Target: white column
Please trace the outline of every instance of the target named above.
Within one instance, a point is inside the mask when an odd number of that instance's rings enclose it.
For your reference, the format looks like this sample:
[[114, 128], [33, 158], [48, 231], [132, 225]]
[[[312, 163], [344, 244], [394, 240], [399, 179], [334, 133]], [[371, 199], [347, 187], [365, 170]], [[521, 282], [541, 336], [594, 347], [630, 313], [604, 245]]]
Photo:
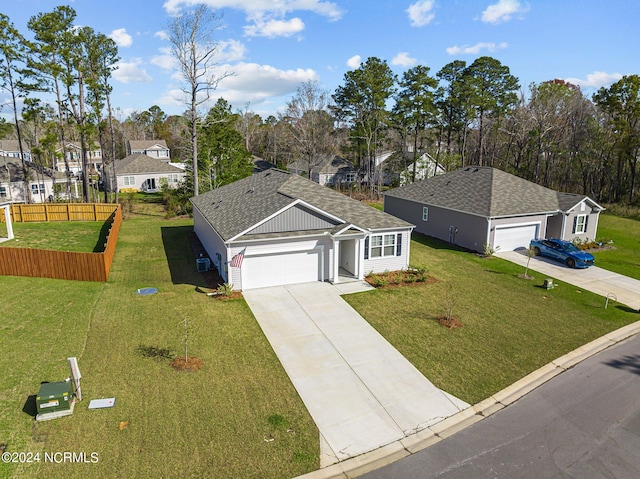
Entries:
[[10, 205], [8, 204], [3, 206], [5, 216], [6, 226], [8, 237], [9, 240], [13, 239], [14, 235], [12, 225], [10, 210]]

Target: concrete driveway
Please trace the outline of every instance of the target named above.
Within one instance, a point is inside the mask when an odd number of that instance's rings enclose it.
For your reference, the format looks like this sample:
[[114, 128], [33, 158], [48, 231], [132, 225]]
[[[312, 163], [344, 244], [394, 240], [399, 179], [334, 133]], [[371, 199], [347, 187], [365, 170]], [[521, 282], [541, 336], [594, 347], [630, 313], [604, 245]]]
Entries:
[[322, 467], [376, 449], [436, 423], [470, 406], [466, 403], [438, 389], [427, 379], [340, 297], [341, 291], [329, 283], [310, 283], [251, 290], [242, 293], [320, 431]]
[[[605, 297], [609, 294], [613, 294], [618, 302], [628, 306], [635, 310], [640, 310], [640, 281], [594, 266], [584, 269], [576, 269], [570, 268], [563, 264], [544, 257], [533, 256], [529, 264], [529, 269], [564, 282]], [[521, 265], [525, 267], [528, 259], [525, 250], [516, 250], [496, 253], [496, 256]], [[610, 305], [615, 304], [610, 300]]]

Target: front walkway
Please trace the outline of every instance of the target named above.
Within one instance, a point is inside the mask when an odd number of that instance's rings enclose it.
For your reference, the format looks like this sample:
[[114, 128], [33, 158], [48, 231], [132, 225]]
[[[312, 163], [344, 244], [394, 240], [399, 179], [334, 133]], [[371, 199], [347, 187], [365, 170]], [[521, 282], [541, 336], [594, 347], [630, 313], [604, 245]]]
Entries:
[[340, 297], [340, 290], [328, 283], [310, 283], [243, 291], [244, 297], [319, 429], [321, 437], [321, 467], [376, 449], [428, 427], [470, 406], [438, 389], [428, 380]]
[[[594, 266], [584, 269], [578, 269], [570, 268], [563, 264], [545, 257], [533, 256], [529, 263], [529, 268], [540, 273], [605, 297], [610, 294], [619, 302], [635, 310], [640, 310], [640, 281], [629, 277]], [[525, 249], [521, 251], [508, 251], [496, 253], [496, 256], [526, 267], [528, 259]]]

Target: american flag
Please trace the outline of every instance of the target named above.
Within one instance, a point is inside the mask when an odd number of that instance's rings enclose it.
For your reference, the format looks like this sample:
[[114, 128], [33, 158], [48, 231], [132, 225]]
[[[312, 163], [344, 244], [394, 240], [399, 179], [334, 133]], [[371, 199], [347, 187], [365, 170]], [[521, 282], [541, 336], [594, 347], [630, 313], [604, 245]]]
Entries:
[[231, 267], [234, 267], [241, 268], [244, 256], [245, 249], [232, 257], [230, 264]]

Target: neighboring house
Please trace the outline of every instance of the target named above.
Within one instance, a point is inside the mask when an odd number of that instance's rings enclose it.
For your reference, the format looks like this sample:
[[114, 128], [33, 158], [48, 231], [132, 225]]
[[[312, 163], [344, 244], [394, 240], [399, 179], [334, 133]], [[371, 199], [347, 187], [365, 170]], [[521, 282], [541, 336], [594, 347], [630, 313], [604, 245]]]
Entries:
[[[67, 178], [65, 174], [35, 164], [31, 162], [26, 162], [29, 180], [30, 196], [25, 190], [24, 174], [21, 160], [17, 158], [9, 158], [0, 156], [0, 201], [40, 203], [66, 196], [66, 189]], [[78, 197], [78, 185], [74, 178], [72, 182], [72, 196]]]
[[296, 174], [305, 176], [311, 180], [323, 186], [331, 186], [341, 184], [349, 184], [355, 182], [357, 178], [357, 172], [352, 163], [345, 159], [335, 155], [329, 154], [320, 154], [313, 158], [311, 165], [311, 171], [309, 171], [309, 161], [304, 158], [299, 159], [289, 165], [288, 170]]
[[[0, 156], [11, 158], [21, 158], [19, 144], [17, 140], [0, 140]], [[29, 148], [22, 141], [22, 147], [25, 161], [31, 161], [31, 153]]]
[[404, 185], [413, 182], [414, 167], [415, 169], [415, 181], [426, 179], [438, 175], [445, 174], [446, 172], [442, 165], [437, 162], [427, 153], [423, 153], [414, 163], [411, 159], [408, 163], [407, 167], [400, 172], [400, 185]]
[[530, 239], [551, 237], [569, 240], [574, 238], [595, 239], [599, 214], [604, 209], [588, 196], [557, 192], [497, 169], [488, 167], [468, 167], [437, 176], [385, 192], [384, 211], [416, 225], [415, 231], [482, 253], [486, 246], [496, 251], [506, 251], [529, 246]]
[[[78, 143], [66, 142], [64, 148], [58, 147], [55, 152], [59, 154], [64, 150], [64, 159], [60, 154], [56, 163], [56, 170], [63, 172], [67, 172], [67, 164], [69, 171], [76, 175], [82, 174], [82, 154], [81, 147]], [[86, 152], [86, 156], [87, 166], [90, 172], [93, 171], [99, 172], [102, 166], [102, 153], [101, 148], [97, 145], [91, 144]]]
[[[117, 187], [119, 191], [125, 190], [149, 192], [155, 192], [159, 190], [161, 186], [161, 180], [165, 179], [168, 183], [170, 187], [175, 187], [185, 179], [186, 174], [185, 170], [169, 164], [165, 161], [142, 154], [134, 154], [126, 157], [115, 162], [115, 168], [117, 180]], [[105, 185], [109, 191], [114, 191], [112, 175], [105, 175]]]
[[370, 272], [380, 272], [407, 269], [409, 262], [410, 237], [413, 225], [290, 172], [276, 169], [270, 169], [190, 199], [194, 208], [194, 230], [225, 282], [231, 283], [236, 291], [270, 286], [326, 280], [336, 283], [347, 280], [362, 279]]
[[155, 139], [153, 140], [129, 140], [128, 145], [129, 155], [142, 154], [155, 158], [170, 162], [170, 151], [165, 140]]

